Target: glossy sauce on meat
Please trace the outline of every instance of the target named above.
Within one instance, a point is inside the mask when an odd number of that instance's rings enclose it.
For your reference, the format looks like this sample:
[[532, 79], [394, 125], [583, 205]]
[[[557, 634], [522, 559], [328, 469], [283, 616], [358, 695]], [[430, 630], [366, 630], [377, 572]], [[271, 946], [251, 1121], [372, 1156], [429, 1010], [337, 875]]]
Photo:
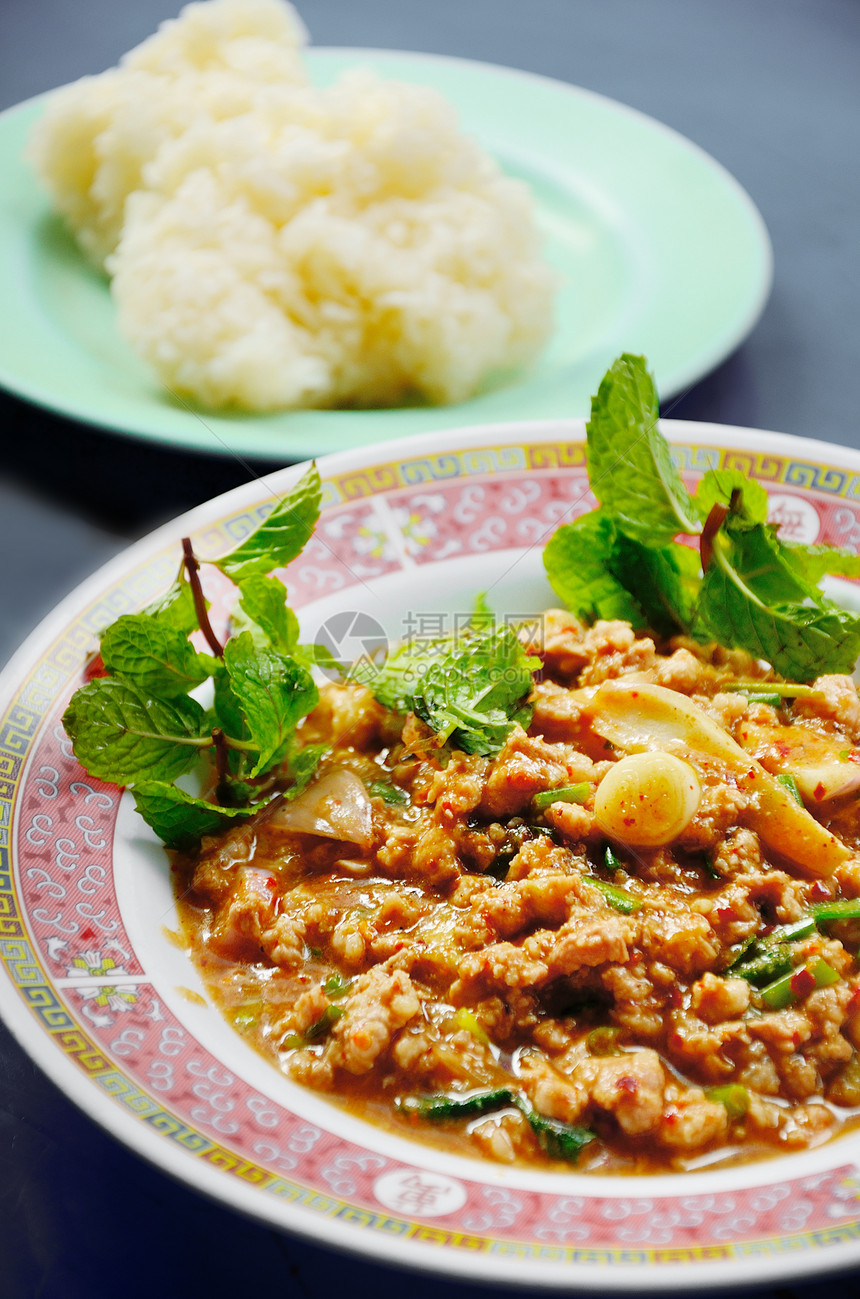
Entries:
[[[317, 779], [344, 768], [360, 781], [365, 830], [346, 839], [291, 829], [265, 814], [175, 863], [179, 908], [193, 958], [227, 1018], [283, 1072], [375, 1123], [456, 1151], [511, 1162], [569, 1168], [540, 1125], [570, 1125], [591, 1134], [575, 1164], [580, 1171], [649, 1172], [695, 1168], [810, 1147], [842, 1131], [860, 1112], [860, 982], [856, 964], [860, 919], [810, 920], [816, 908], [860, 897], [860, 750], [860, 702], [849, 678], [827, 677], [791, 704], [767, 695], [775, 678], [747, 656], [675, 640], [661, 651], [620, 622], [585, 629], [569, 613], [548, 613], [530, 732], [515, 727], [496, 759], [435, 750], [419, 722], [388, 714], [361, 685], [331, 685], [301, 731], [305, 741], [332, 746]], [[674, 692], [751, 761], [749, 773], [702, 753], [687, 755], [696, 774], [695, 812], [671, 842], [649, 847], [610, 840], [595, 818], [595, 793], [625, 753], [604, 738], [588, 711], [596, 688], [611, 680]], [[801, 794], [833, 852], [826, 868], [792, 847], [792, 835], [766, 818], [752, 774]], [[508, 1091], [521, 1099], [469, 1115], [420, 1109], [426, 1100]], [[577, 801], [532, 800], [559, 787], [580, 791]]]

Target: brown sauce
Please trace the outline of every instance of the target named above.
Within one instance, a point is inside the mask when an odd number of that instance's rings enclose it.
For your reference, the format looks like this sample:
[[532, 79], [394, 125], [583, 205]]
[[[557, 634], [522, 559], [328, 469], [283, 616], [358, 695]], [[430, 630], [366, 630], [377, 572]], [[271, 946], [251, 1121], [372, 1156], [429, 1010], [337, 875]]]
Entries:
[[[517, 728], [494, 760], [422, 747], [419, 727], [385, 712], [362, 687], [331, 685], [303, 729], [307, 741], [332, 745], [320, 774], [343, 768], [359, 779], [371, 829], [363, 842], [298, 831], [261, 817], [175, 863], [178, 906], [190, 950], [214, 1000], [239, 1033], [285, 1073], [371, 1123], [460, 1154], [569, 1170], [572, 1154], [557, 1135], [569, 1129], [590, 1134], [576, 1160], [577, 1171], [638, 1174], [710, 1167], [810, 1148], [855, 1125], [860, 1104], [860, 919], [825, 920], [796, 936], [817, 906], [860, 897], [860, 805], [849, 783], [813, 809], [839, 846], [840, 863], [822, 877], [773, 847], [778, 838], [756, 818], [756, 794], [713, 761], [690, 756], [702, 788], [695, 814], [671, 843], [637, 848], [607, 839], [594, 816], [594, 794], [621, 755], [583, 725], [575, 691], [633, 674], [691, 701], [771, 774], [812, 761], [854, 764], [860, 709], [847, 678], [824, 678], [815, 697], [793, 704], [750, 703], [732, 684], [763, 674], [751, 659], [677, 643], [661, 653], [622, 624], [599, 624], [588, 633], [567, 615], [550, 614], [550, 635], [529, 734]], [[502, 1091], [518, 1098], [481, 1113], [435, 1117], [420, 1108]], [[542, 806], [532, 800], [543, 790], [588, 786], [586, 798]]]

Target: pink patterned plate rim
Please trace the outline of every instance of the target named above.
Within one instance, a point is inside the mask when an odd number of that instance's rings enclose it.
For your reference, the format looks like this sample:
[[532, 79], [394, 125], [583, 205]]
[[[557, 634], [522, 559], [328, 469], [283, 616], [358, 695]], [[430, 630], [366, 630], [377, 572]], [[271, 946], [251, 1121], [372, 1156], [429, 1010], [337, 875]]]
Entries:
[[[168, 936], [175, 914], [164, 853], [119, 790], [88, 777], [74, 762], [59, 720], [102, 626], [148, 602], [173, 579], [179, 537], [191, 532], [198, 554], [215, 556], [244, 535], [302, 470], [296, 466], [236, 489], [162, 528], [107, 565], [58, 606], [10, 663], [0, 682], [0, 1009], [22, 1045], [74, 1102], [131, 1148], [190, 1185], [271, 1224], [377, 1259], [465, 1278], [582, 1291], [728, 1286], [860, 1265], [860, 1132], [810, 1151], [749, 1165], [638, 1179], [517, 1170], [446, 1154], [375, 1129], [284, 1078], [245, 1044], [206, 1001], [194, 967]], [[497, 614], [536, 615], [553, 600], [539, 564], [542, 543], [558, 523], [594, 506], [586, 482], [583, 421], [551, 421], [460, 429], [323, 458], [324, 508], [316, 536], [285, 576], [307, 636], [335, 614], [365, 613], [393, 638], [432, 619], [434, 629], [468, 609], [476, 590], [488, 590]], [[680, 469], [691, 486], [707, 468], [736, 467], [768, 486], [773, 517], [794, 538], [860, 548], [860, 453], [820, 442], [725, 426], [664, 421]]]

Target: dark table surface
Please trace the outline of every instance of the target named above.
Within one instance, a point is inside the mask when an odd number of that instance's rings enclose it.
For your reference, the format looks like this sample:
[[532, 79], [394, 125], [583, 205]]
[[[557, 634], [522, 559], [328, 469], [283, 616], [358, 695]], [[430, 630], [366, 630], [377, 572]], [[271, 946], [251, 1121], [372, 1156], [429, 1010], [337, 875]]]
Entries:
[[[774, 291], [758, 326], [735, 354], [673, 405], [672, 416], [773, 429], [860, 447], [860, 166], [860, 5], [854, 0], [532, 0], [307, 0], [301, 9], [315, 44], [383, 47], [451, 54], [528, 69], [600, 92], [644, 111], [694, 140], [735, 174], [764, 215], [776, 253]], [[406, 1284], [416, 1299], [487, 1293], [471, 1286], [403, 1275], [261, 1227], [197, 1196], [137, 1159], [80, 1114], [38, 1070], [0, 1024], [0, 1299], [166, 1294], [325, 1296], [346, 1285], [354, 1296], [394, 1293]], [[100, 564], [160, 522], [272, 466], [183, 453], [86, 428], [0, 394], [0, 503], [7, 536], [0, 573], [0, 664], [62, 596]], [[0, 108], [107, 66], [176, 11], [172, 0], [0, 0]], [[857, 1274], [771, 1290], [805, 1297], [858, 1294]]]

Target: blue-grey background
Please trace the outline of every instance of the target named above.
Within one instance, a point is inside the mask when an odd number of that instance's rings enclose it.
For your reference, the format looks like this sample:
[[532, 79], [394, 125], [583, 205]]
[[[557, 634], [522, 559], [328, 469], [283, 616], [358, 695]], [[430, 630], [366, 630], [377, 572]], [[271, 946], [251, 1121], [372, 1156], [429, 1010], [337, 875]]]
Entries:
[[[299, 7], [316, 44], [386, 47], [457, 55], [527, 69], [593, 89], [644, 111], [688, 136], [732, 171], [757, 203], [771, 232], [775, 257], [775, 287], [760, 324], [735, 355], [673, 406], [672, 416], [756, 426], [860, 447], [860, 9], [858, 0], [441, 0], [307, 0]], [[126, 1152], [61, 1097], [0, 1026], [0, 1299], [99, 1299], [103, 1296], [230, 1296], [260, 1294], [319, 1299], [345, 1289], [355, 1299], [407, 1290], [416, 1299], [473, 1299], [486, 1291], [430, 1277], [411, 1277], [278, 1234], [209, 1203]], [[0, 573], [0, 663], [77, 581], [152, 526], [270, 467], [184, 454], [86, 429], [0, 394], [0, 505], [4, 542]], [[0, 108], [109, 65], [179, 8], [177, 0], [0, 0]], [[771, 1296], [821, 1299], [860, 1294], [860, 1275], [770, 1289]]]

